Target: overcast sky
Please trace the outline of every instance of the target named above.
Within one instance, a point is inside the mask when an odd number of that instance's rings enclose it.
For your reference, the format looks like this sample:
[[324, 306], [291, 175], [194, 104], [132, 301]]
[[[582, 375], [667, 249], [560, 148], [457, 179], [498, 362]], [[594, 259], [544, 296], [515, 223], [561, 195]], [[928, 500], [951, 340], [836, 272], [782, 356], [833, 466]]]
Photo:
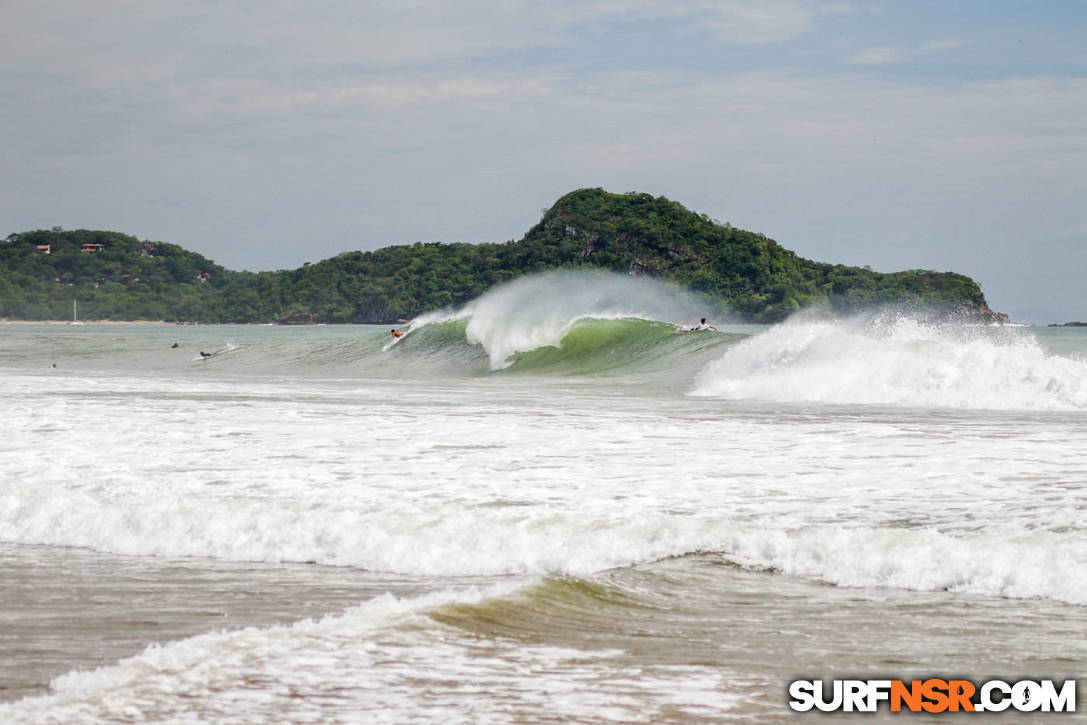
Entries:
[[917, 268], [958, 271], [979, 280], [993, 308], [1004, 311], [1049, 310], [1039, 321], [1087, 320], [1087, 3], [1080, 0], [845, 0], [408, 0], [306, 1], [0, 0], [0, 234], [55, 226], [112, 230], [182, 245], [233, 269], [288, 269], [344, 252], [419, 241], [494, 242], [520, 238], [561, 194], [584, 186], [664, 195], [699, 213], [768, 235], [806, 258], [895, 270]]

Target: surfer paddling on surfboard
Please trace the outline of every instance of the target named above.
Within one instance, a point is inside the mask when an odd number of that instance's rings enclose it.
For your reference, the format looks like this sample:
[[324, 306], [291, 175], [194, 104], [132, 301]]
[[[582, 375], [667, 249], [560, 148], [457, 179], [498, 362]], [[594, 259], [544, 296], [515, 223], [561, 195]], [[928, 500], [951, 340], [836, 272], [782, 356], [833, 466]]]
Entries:
[[717, 329], [711, 325], [707, 324], [706, 318], [702, 318], [699, 324], [689, 329], [693, 331], [712, 330], [717, 331]]
[[391, 334], [393, 338], [399, 338], [405, 335], [406, 333], [395, 329], [391, 329]]

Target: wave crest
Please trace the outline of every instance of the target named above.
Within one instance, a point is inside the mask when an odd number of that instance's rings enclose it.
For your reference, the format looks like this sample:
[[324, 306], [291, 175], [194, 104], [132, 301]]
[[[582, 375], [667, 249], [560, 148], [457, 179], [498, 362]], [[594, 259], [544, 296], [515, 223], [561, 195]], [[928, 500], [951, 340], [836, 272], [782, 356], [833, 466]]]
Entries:
[[[518, 279], [490, 291], [457, 311], [442, 311], [422, 316], [413, 322], [410, 330], [468, 320], [464, 332], [467, 343], [480, 346], [486, 351], [491, 371], [509, 368], [523, 353], [564, 346], [576, 326], [588, 320], [599, 321], [634, 320], [663, 323], [673, 332], [675, 325], [715, 312], [707, 301], [688, 291], [659, 280], [632, 277], [596, 270], [575, 270], [544, 273]], [[613, 336], [618, 328], [595, 328], [606, 336]], [[660, 332], [659, 328], [652, 329], [651, 336]]]
[[798, 321], [785, 323], [731, 347], [699, 374], [692, 395], [781, 401], [984, 409], [1023, 409], [1068, 410], [1087, 409], [1087, 361], [1046, 354], [1030, 331], [1023, 328], [999, 328], [928, 324], [904, 317], [881, 317], [866, 321]]

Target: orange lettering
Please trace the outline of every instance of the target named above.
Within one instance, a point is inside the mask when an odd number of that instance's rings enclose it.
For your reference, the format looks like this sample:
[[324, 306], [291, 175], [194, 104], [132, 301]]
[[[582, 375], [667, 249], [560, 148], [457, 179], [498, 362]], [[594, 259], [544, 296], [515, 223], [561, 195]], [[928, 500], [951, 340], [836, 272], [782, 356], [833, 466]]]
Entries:
[[948, 683], [943, 680], [934, 678], [922, 682], [922, 694], [928, 701], [922, 703], [922, 707], [926, 712], [935, 713], [945, 712], [948, 708], [948, 696], [945, 694], [948, 689]]
[[921, 692], [921, 681], [914, 679], [908, 689], [904, 682], [900, 680], [892, 681], [890, 692], [890, 708], [892, 712], [900, 712], [904, 701], [909, 711], [916, 712], [921, 710], [922, 705]]
[[976, 688], [972, 682], [964, 680], [950, 680], [948, 683], [949, 699], [949, 707], [950, 711], [956, 712], [960, 710], [971, 712], [975, 710], [974, 706], [970, 699], [974, 694]]

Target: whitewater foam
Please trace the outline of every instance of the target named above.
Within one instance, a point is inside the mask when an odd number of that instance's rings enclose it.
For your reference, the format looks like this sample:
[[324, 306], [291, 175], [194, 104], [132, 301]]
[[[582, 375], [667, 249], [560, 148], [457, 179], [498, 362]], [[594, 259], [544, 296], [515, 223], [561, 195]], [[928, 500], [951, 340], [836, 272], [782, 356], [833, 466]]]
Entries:
[[706, 309], [717, 307], [697, 295], [665, 282], [647, 278], [636, 278], [598, 270], [571, 271], [567, 270], [523, 277], [491, 290], [457, 311], [440, 311], [422, 316], [413, 322], [411, 329], [467, 318], [466, 337], [469, 343], [482, 346], [487, 351], [492, 371], [508, 367], [516, 353], [557, 346], [578, 322], [586, 319], [605, 320], [634, 319], [679, 323], [706, 314]]
[[[13, 377], [6, 379], [11, 427], [0, 462], [0, 539], [12, 543], [76, 546], [129, 555], [191, 556], [240, 561], [311, 562], [417, 575], [585, 574], [696, 551], [734, 552], [737, 562], [854, 586], [953, 589], [1002, 596], [1032, 596], [1083, 603], [1085, 533], [1073, 502], [1084, 464], [1068, 454], [1087, 444], [1079, 420], [991, 422], [970, 417], [930, 422], [918, 419], [721, 414], [708, 404], [688, 413], [691, 400], [592, 398], [590, 387], [566, 394], [556, 387], [535, 391], [484, 381], [408, 394], [381, 382], [369, 390], [331, 386], [202, 384], [122, 380]], [[93, 445], [56, 445], [82, 439], [93, 430]], [[1015, 572], [1019, 562], [1031, 562], [1031, 573]], [[503, 389], [518, 396], [500, 401]]]
[[[744, 552], [741, 561], [844, 584], [938, 588], [960, 579], [970, 591], [1082, 601], [1082, 593], [1056, 572], [1082, 570], [1073, 548], [1084, 544], [1073, 501], [1085, 471], [1079, 360], [1045, 354], [1029, 331], [960, 330], [900, 321], [881, 329], [820, 322], [794, 322], [734, 344], [703, 374], [703, 398], [631, 395], [635, 388], [495, 377], [445, 382], [159, 379], [117, 375], [8, 375], [3, 380], [7, 425], [0, 449], [0, 541], [77, 547], [130, 555], [193, 556], [232, 560], [312, 562], [418, 575], [583, 574], [701, 550]], [[924, 576], [926, 564], [900, 560], [881, 537], [901, 521], [948, 538], [932, 545], [936, 559], [986, 562], [1007, 543], [998, 571]], [[712, 396], [955, 407], [966, 412], [930, 422], [930, 411], [843, 415], [796, 406], [793, 413], [716, 402]], [[1037, 559], [1035, 579], [1009, 578], [1014, 561], [1033, 561], [1034, 550], [1063, 553], [1060, 560]], [[847, 566], [851, 552], [834, 526], [845, 524], [872, 559]], [[973, 412], [993, 407], [1058, 412], [1000, 418]], [[1058, 530], [1066, 539], [1016, 538], [1019, 533]], [[652, 330], [640, 322], [620, 325], [638, 337]], [[810, 532], [777, 544], [782, 531]], [[701, 335], [667, 335], [670, 339], [699, 340]]]
[[[370, 712], [389, 718], [382, 706], [401, 711], [412, 706], [409, 700], [395, 697], [391, 691], [406, 674], [402, 668], [379, 668], [383, 648], [371, 639], [376, 630], [389, 631], [428, 608], [454, 601], [469, 602], [510, 591], [510, 585], [485, 589], [457, 588], [403, 600], [384, 594], [338, 615], [262, 629], [254, 628], [208, 634], [162, 646], [152, 646], [139, 655], [93, 671], [68, 673], [52, 682], [54, 694], [0, 706], [0, 718], [5, 722], [66, 723], [137, 719], [161, 721], [213, 721], [245, 713], [262, 721], [326, 718], [333, 712], [348, 713]], [[425, 643], [413, 640], [408, 631], [391, 649], [425, 649]], [[256, 685], [274, 680], [282, 686], [263, 689]], [[359, 678], [360, 669], [368, 670], [370, 678]]]
[[829, 525], [788, 530], [743, 530], [731, 533], [721, 553], [731, 560], [746, 567], [813, 578], [839, 586], [856, 587], [883, 587], [920, 591], [947, 591], [1011, 598], [1046, 598], [1073, 604], [1087, 605], [1087, 536], [1048, 532], [962, 532], [951, 534], [932, 529], [851, 527]]
[[262, 722], [446, 722], [506, 723], [513, 714], [547, 713], [551, 717], [581, 721], [602, 718], [612, 721], [655, 720], [667, 713], [722, 714], [739, 699], [723, 692], [724, 673], [710, 667], [657, 665], [644, 670], [635, 682], [620, 650], [588, 650], [499, 639], [489, 640], [484, 645], [427, 616], [428, 611], [454, 602], [461, 607], [509, 593], [514, 586], [500, 585], [483, 589], [451, 589], [410, 599], [380, 596], [338, 615], [265, 629], [252, 628], [204, 635], [148, 650], [109, 667], [67, 674], [53, 681], [54, 694], [0, 705], [0, 718], [9, 723], [76, 723], [109, 720], [150, 720], [166, 722], [215, 722], [239, 719]]
[[692, 391], [693, 395], [780, 401], [1008, 410], [1087, 410], [1087, 361], [1046, 354], [1030, 330], [929, 324], [903, 317], [865, 321], [790, 321], [733, 346], [701, 373]]
[[[1082, 669], [1083, 649], [1065, 633], [1081, 629], [1087, 599], [1087, 535], [1083, 507], [1087, 462], [1082, 383], [1087, 339], [1081, 331], [937, 327], [901, 320], [867, 324], [796, 321], [743, 341], [726, 333], [677, 334], [664, 323], [599, 316], [664, 312], [595, 302], [563, 308], [559, 325], [536, 338], [526, 332], [545, 312], [512, 315], [498, 302], [478, 318], [491, 349], [468, 343], [465, 310], [418, 320], [408, 340], [383, 353], [388, 328], [142, 329], [124, 333], [3, 334], [0, 383], [0, 540], [32, 562], [46, 543], [61, 581], [81, 564], [60, 547], [88, 547], [109, 573], [120, 553], [207, 566], [203, 559], [330, 564], [384, 573], [336, 571], [371, 582], [405, 580], [432, 599], [377, 598], [339, 616], [288, 627], [220, 632], [152, 649], [109, 668], [61, 677], [53, 696], [0, 706], [0, 722], [167, 721], [507, 721], [548, 715], [575, 720], [723, 719], [745, 680], [758, 701], [732, 713], [738, 719], [779, 720], [782, 684], [797, 666], [876, 672], [894, 657], [927, 675], [945, 666], [964, 674], [1036, 674], [1039, 661]], [[468, 584], [537, 582], [542, 574], [578, 590], [604, 582], [610, 609], [560, 594], [544, 601], [518, 592], [472, 607], [460, 629], [449, 623], [483, 595]], [[8, 596], [5, 615], [41, 630], [32, 577], [21, 595]], [[227, 337], [244, 347], [207, 365], [190, 362], [191, 354]], [[123, 602], [120, 570], [93, 584]], [[61, 601], [55, 613], [83, 612], [79, 601]], [[857, 651], [856, 631], [881, 632]], [[87, 643], [99, 630], [72, 620]], [[702, 395], [685, 395], [699, 370]], [[247, 571], [277, 567], [212, 565]]]

